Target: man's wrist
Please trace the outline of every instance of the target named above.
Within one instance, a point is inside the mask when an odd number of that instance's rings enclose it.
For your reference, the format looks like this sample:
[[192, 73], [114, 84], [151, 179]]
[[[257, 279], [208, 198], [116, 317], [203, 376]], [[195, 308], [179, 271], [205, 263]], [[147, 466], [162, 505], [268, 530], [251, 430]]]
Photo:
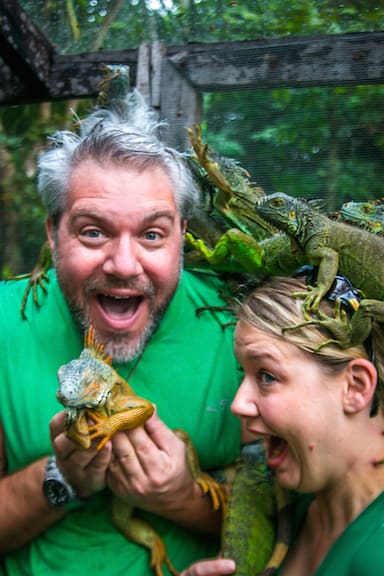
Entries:
[[43, 493], [47, 501], [53, 506], [59, 508], [70, 510], [76, 509], [84, 505], [84, 501], [78, 498], [74, 489], [61, 472], [57, 465], [55, 456], [50, 456], [47, 461], [45, 468], [45, 472], [43, 484]]

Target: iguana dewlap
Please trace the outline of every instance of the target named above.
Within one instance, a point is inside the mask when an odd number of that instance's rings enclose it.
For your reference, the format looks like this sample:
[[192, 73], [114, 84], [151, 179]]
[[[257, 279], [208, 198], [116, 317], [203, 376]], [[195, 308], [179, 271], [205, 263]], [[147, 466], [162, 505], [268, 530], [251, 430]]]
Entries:
[[[85, 336], [85, 346], [79, 357], [60, 367], [58, 374], [59, 382], [58, 398], [66, 410], [65, 435], [84, 448], [89, 448], [93, 439], [100, 438], [98, 449], [102, 448], [117, 432], [132, 429], [142, 425], [154, 413], [153, 405], [147, 400], [139, 397], [111, 365], [112, 358], [104, 353], [104, 346], [96, 341], [94, 327], [90, 327]], [[157, 576], [164, 576], [162, 566], [164, 562], [169, 572], [174, 576], [178, 575], [167, 554], [162, 539], [148, 523], [133, 516], [133, 506], [114, 495], [112, 509], [112, 517], [115, 524], [127, 538], [150, 550], [151, 555], [150, 564]], [[198, 483], [204, 494], [209, 494], [214, 510], [225, 506], [226, 498], [225, 490], [211, 477], [201, 471], [196, 452], [189, 437], [183, 430], [174, 431], [185, 443], [188, 464], [194, 481]]]

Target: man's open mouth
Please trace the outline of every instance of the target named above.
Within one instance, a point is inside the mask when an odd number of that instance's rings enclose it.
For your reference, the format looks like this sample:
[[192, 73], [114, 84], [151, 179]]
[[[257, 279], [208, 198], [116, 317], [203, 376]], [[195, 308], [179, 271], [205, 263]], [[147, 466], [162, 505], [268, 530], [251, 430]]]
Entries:
[[133, 317], [143, 299], [143, 296], [124, 297], [116, 296], [112, 296], [104, 294], [98, 294], [98, 300], [102, 308], [107, 315], [112, 318], [123, 318], [121, 317], [129, 318]]

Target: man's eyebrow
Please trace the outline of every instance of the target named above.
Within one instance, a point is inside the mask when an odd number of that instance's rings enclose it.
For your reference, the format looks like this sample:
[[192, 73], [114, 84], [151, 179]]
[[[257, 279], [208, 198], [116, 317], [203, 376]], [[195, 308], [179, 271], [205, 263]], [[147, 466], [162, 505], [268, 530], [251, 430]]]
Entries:
[[167, 219], [170, 223], [174, 222], [176, 217], [174, 211], [166, 210], [162, 211], [157, 211], [145, 216], [142, 220], [142, 224], [145, 225], [149, 225], [160, 219]]

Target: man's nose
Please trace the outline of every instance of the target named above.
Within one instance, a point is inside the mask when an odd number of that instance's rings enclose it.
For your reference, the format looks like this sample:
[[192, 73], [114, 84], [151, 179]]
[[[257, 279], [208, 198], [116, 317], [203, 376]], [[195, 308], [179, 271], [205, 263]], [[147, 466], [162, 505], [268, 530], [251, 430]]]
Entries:
[[110, 244], [103, 268], [104, 272], [122, 278], [127, 278], [140, 275], [143, 271], [143, 267], [140, 258], [140, 249], [135, 241], [130, 237], [123, 237], [116, 239]]

